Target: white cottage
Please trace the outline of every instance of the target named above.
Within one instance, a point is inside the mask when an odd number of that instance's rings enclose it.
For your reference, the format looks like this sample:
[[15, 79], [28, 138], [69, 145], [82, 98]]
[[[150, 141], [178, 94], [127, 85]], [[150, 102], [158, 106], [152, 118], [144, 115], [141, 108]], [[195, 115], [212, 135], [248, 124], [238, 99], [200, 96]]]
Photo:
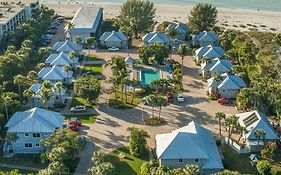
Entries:
[[219, 39], [217, 35], [216, 36], [215, 32], [209, 31], [204, 31], [199, 33], [193, 38], [192, 43], [195, 46], [199, 46], [201, 47], [210, 45], [214, 46], [218, 46], [219, 44]]
[[182, 40], [188, 40], [189, 33], [190, 31], [189, 27], [185, 24], [181, 23], [172, 23], [166, 28], [166, 32], [172, 29], [174, 29], [175, 30], [177, 34], [176, 33], [175, 39]]
[[210, 62], [204, 62], [201, 64], [201, 68], [202, 76], [205, 78], [214, 77], [212, 76], [219, 75], [225, 73], [230, 73], [232, 72], [231, 69], [233, 65], [229, 60], [228, 60], [217, 58], [210, 60]]
[[[263, 145], [265, 145], [266, 142], [271, 141], [275, 141], [279, 140], [277, 133], [272, 127], [265, 114], [260, 112], [256, 110], [253, 111], [237, 114], [239, 125], [246, 128], [247, 132], [244, 133], [242, 138], [245, 140], [246, 148], [251, 152], [255, 152], [260, 150]], [[264, 138], [260, 138], [260, 142], [258, 139], [255, 135], [255, 131], [258, 129], [262, 129], [265, 133], [265, 134]]]
[[51, 82], [51, 83], [62, 82], [64, 84], [70, 84], [72, 83], [72, 79], [73, 71], [65, 71], [63, 67], [55, 65], [56, 66], [49, 67], [45, 67], [38, 72], [38, 77], [39, 81], [43, 81], [47, 80]]
[[196, 61], [199, 61], [203, 59], [204, 58], [214, 59], [215, 58], [220, 58], [224, 57], [225, 53], [223, 49], [221, 47], [217, 46], [207, 45], [209, 46], [204, 46], [200, 48], [195, 51], [195, 57]]
[[78, 65], [79, 58], [77, 57], [73, 58], [69, 58], [71, 57], [66, 53], [62, 52], [58, 54], [52, 54], [46, 59], [45, 64], [48, 66], [53, 66], [55, 65], [60, 66], [64, 66], [68, 65], [76, 69]]
[[[48, 101], [48, 107], [53, 108], [57, 106], [59, 106], [65, 104], [67, 95], [66, 93], [66, 89], [65, 88], [61, 88], [60, 91], [52, 88], [51, 96], [50, 97]], [[39, 83], [35, 83], [28, 89], [35, 93], [31, 98], [32, 102], [30, 103], [34, 103], [34, 106], [39, 107], [45, 107], [43, 101], [42, 97], [41, 96], [41, 89], [40, 91], [41, 84]]]
[[101, 35], [100, 40], [100, 45], [108, 48], [112, 47], [121, 48], [127, 48], [128, 46], [128, 36], [126, 36], [123, 32], [119, 32], [114, 31], [110, 32], [105, 32]]
[[221, 159], [216, 143], [213, 136], [212, 132], [204, 128], [198, 124], [192, 121], [186, 126], [182, 128], [175, 130], [170, 133], [161, 134], [157, 134], [155, 138], [156, 142], [156, 154], [159, 161], [160, 165], [167, 166], [171, 168], [182, 168], [190, 164], [197, 164], [200, 168], [200, 174], [205, 175], [209, 175], [220, 171], [224, 169]]
[[239, 92], [241, 88], [245, 88], [247, 86], [243, 79], [236, 75], [225, 73], [221, 75], [219, 80], [215, 80], [217, 79], [214, 77], [207, 80], [208, 83], [209, 93], [219, 93], [221, 97], [228, 98], [236, 98], [236, 97]]
[[148, 33], [142, 38], [142, 42], [143, 41], [145, 45], [151, 45], [155, 43], [160, 43], [165, 45], [168, 46], [171, 44], [171, 40], [170, 39], [166, 34], [158, 32], [152, 32]]
[[64, 118], [63, 116], [56, 112], [55, 112], [40, 108], [34, 108], [29, 110], [21, 112], [16, 112], [10, 119], [6, 125], [7, 130], [7, 134], [15, 134], [19, 137], [15, 142], [9, 143], [5, 143], [3, 149], [4, 153], [12, 153], [29, 154], [40, 153], [45, 149], [41, 144], [42, 140], [49, 137], [52, 134], [59, 128], [63, 128]]

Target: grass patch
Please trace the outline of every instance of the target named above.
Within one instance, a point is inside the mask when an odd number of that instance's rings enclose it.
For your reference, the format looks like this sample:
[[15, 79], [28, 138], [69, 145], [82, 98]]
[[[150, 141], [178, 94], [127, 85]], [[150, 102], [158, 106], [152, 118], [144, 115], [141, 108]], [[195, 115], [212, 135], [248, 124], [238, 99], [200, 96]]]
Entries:
[[103, 65], [97, 64], [95, 65], [87, 65], [83, 67], [82, 74], [88, 72], [89, 71], [93, 71], [97, 73], [98, 74], [102, 74], [102, 69], [103, 71], [102, 66]]
[[[148, 153], [144, 156], [140, 158], [135, 157], [131, 155], [128, 148], [127, 147], [123, 147], [110, 153], [107, 161], [112, 163], [115, 168], [116, 168], [113, 174], [111, 175], [138, 175], [136, 174], [140, 175], [140, 169], [142, 164], [148, 161], [149, 161], [149, 155]], [[121, 153], [123, 153], [126, 155], [125, 158], [121, 159], [120, 160], [118, 155]]]
[[[17, 154], [13, 157], [9, 158], [5, 158], [1, 156], [0, 159], [0, 163], [4, 164], [13, 165], [28, 167], [42, 169], [47, 167], [49, 165], [47, 164], [43, 164], [41, 161], [41, 159], [40, 154]], [[2, 168], [1, 169], [2, 171]]]
[[88, 56], [87, 57], [87, 61], [99, 61], [104, 60], [102, 58], [98, 58], [96, 55], [92, 54]]
[[95, 123], [96, 119], [96, 116], [91, 114], [75, 114], [71, 115], [66, 115], [64, 116], [66, 120], [67, 119], [76, 118], [80, 120], [82, 123], [83, 124], [91, 124]]
[[239, 154], [236, 152], [231, 148], [228, 145], [222, 144], [222, 146], [221, 146], [224, 158], [222, 161], [223, 161], [224, 168], [227, 169], [234, 171], [237, 171], [244, 174], [258, 174], [258, 173], [255, 167], [251, 166], [249, 156], [251, 154]]
[[114, 92], [110, 94], [109, 99], [109, 106], [113, 108], [120, 109], [130, 109], [135, 107], [138, 106], [141, 101], [142, 97], [142, 94], [137, 92], [136, 93], [135, 97], [133, 101], [133, 103], [131, 103], [132, 99], [132, 93], [130, 92], [127, 93], [127, 104], [125, 101], [125, 93], [122, 101], [121, 98], [121, 93], [120, 90], [117, 94], [117, 96], [120, 98], [115, 99], [115, 95]]

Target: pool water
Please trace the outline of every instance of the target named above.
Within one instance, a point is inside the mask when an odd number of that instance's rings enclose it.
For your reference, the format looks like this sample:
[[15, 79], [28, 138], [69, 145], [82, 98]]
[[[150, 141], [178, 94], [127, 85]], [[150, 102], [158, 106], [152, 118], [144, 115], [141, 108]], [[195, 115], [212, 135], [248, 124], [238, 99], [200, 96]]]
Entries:
[[141, 69], [141, 74], [140, 72], [141, 76], [140, 75], [141, 79], [141, 84], [145, 86], [150, 84], [152, 82], [156, 80], [159, 80], [161, 78], [160, 73], [158, 70], [148, 69]]

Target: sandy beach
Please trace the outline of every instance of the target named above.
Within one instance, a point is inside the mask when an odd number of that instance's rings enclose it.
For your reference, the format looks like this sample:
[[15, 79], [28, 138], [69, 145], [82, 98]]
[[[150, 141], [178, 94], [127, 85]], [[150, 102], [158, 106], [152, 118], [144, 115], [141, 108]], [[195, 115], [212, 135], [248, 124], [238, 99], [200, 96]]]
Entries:
[[[218, 25], [223, 26], [227, 28], [232, 28], [242, 30], [247, 30], [251, 28], [256, 27], [261, 31], [274, 32], [281, 32], [281, 12], [260, 11], [236, 9], [218, 8]], [[45, 3], [43, 4], [53, 9], [58, 13], [62, 15], [67, 17], [74, 16], [76, 12], [80, 7], [85, 6], [96, 6], [104, 8], [104, 19], [116, 17], [119, 13], [120, 8], [121, 4], [113, 3], [94, 3], [96, 4], [88, 3], [73, 4], [51, 3]], [[159, 24], [164, 21], [173, 21], [186, 22], [190, 11], [192, 7], [187, 5], [184, 6], [155, 4], [157, 12], [156, 16], [156, 20]]]

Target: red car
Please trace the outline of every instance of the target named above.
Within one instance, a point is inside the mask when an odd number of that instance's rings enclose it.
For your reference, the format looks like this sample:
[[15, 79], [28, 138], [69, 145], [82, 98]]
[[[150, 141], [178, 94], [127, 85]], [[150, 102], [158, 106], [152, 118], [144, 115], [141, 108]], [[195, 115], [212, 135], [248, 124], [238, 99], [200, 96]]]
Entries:
[[223, 97], [220, 98], [216, 101], [222, 105], [225, 104], [230, 104], [233, 102], [229, 99], [227, 99]]
[[78, 119], [75, 120], [71, 119], [70, 121], [69, 119], [68, 125], [74, 125], [81, 126], [81, 121], [77, 120]]
[[165, 96], [167, 101], [172, 103], [173, 101], [173, 95], [171, 93], [167, 93], [166, 96]]
[[79, 131], [80, 127], [77, 125], [73, 124], [69, 124], [68, 127], [69, 129], [76, 132]]

